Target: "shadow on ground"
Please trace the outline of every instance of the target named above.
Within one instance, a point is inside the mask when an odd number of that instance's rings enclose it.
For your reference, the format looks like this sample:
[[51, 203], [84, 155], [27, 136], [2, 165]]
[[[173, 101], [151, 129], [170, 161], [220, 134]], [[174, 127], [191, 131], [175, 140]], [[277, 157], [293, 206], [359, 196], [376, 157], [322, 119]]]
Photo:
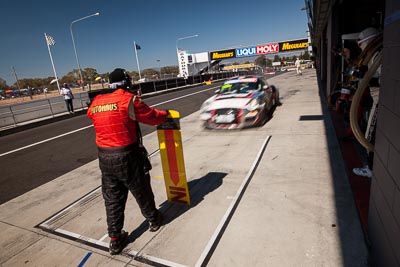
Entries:
[[[228, 173], [216, 172], [211, 172], [202, 177], [188, 182], [188, 186], [191, 200], [191, 205], [189, 206], [178, 204], [173, 203], [166, 201], [160, 204], [160, 212], [164, 215], [163, 225], [171, 222], [189, 210], [194, 208], [204, 199], [206, 195], [212, 192], [222, 185], [223, 179]], [[144, 221], [134, 230], [130, 234], [128, 238], [128, 242], [131, 243], [141, 236], [142, 234], [148, 230], [149, 226], [148, 222]]]

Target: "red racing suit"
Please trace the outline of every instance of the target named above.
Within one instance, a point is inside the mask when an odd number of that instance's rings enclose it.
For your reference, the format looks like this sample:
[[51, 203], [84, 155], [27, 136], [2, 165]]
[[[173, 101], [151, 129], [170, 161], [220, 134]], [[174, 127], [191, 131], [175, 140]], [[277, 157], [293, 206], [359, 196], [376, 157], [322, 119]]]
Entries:
[[102, 94], [95, 97], [88, 110], [87, 115], [93, 122], [96, 134], [96, 143], [98, 148], [99, 166], [102, 173], [102, 191], [106, 209], [108, 232], [110, 237], [116, 237], [120, 234], [124, 224], [124, 213], [128, 192], [129, 191], [133, 194], [141, 210], [142, 215], [150, 222], [154, 222], [157, 220], [158, 212], [155, 206], [154, 197], [150, 183], [150, 175], [144, 171], [144, 160], [138, 148], [138, 139], [135, 120], [146, 124], [155, 125], [159, 124], [165, 121], [168, 112], [164, 110], [159, 110], [150, 107], [139, 98], [123, 89], [118, 89], [111, 94]]
[[[136, 129], [136, 124], [129, 116], [129, 105], [134, 95], [122, 89], [118, 89], [112, 93], [99, 95], [95, 97], [88, 110], [87, 115], [93, 122], [96, 133], [96, 143], [98, 147], [110, 148], [127, 146], [136, 142], [137, 142]], [[134, 114], [136, 121], [152, 125], [157, 125], [165, 121], [167, 115], [167, 111], [151, 108], [147, 105], [137, 96], [134, 103]]]

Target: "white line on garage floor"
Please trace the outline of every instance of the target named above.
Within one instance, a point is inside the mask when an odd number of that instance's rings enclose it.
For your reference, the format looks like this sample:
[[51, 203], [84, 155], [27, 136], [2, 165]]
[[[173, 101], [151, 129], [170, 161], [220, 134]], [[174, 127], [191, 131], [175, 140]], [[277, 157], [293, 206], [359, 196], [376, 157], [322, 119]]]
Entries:
[[269, 141], [271, 137], [268, 136], [261, 147], [255, 160], [246, 177], [243, 181], [241, 185], [231, 203], [216, 229], [213, 235], [206, 246], [198, 260], [195, 266], [206, 266], [211, 256], [223, 234], [241, 199], [247, 187], [255, 172], [264, 152]]

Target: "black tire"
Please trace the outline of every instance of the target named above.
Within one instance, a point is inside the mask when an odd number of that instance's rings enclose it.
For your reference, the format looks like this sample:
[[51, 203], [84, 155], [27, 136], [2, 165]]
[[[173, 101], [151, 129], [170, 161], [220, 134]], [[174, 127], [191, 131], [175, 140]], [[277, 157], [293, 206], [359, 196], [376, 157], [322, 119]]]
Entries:
[[281, 104], [279, 97], [280, 99], [279, 95], [279, 91], [276, 91], [275, 96], [275, 107], [278, 106], [282, 105], [282, 102]]

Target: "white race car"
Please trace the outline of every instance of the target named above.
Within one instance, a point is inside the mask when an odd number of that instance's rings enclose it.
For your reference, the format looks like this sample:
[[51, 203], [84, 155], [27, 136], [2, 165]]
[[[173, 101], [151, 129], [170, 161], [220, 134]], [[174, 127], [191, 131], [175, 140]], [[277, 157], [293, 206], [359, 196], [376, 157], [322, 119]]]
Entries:
[[217, 90], [215, 95], [206, 100], [202, 105], [200, 111], [200, 118], [204, 123], [204, 127], [212, 129], [238, 129], [253, 126], [262, 126], [268, 119], [270, 114], [275, 106], [279, 105], [279, 93], [276, 87], [267, 83], [266, 79], [262, 76], [242, 76], [228, 80]]

